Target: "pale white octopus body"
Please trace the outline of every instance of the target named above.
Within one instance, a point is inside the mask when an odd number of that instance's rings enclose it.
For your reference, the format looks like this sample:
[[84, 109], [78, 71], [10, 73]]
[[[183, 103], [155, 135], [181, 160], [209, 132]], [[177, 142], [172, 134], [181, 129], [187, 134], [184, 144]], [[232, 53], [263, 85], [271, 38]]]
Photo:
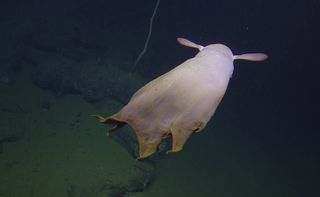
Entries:
[[170, 152], [176, 152], [182, 150], [183, 146], [192, 133], [201, 131], [206, 125], [215, 112], [219, 104], [225, 93], [234, 68], [233, 61], [239, 59], [254, 61], [262, 61], [266, 59], [267, 55], [260, 53], [250, 53], [234, 56], [229, 48], [222, 44], [212, 44], [204, 47], [183, 38], [177, 38], [178, 42], [182, 45], [199, 49], [200, 52], [194, 57], [184, 62], [170, 71], [148, 83], [134, 94], [128, 104], [122, 108], [119, 112], [106, 118], [96, 115], [100, 122], [115, 125], [109, 131], [113, 131], [126, 124], [131, 125], [135, 131], [139, 144], [139, 154], [138, 159], [143, 159], [153, 154], [163, 139], [172, 135], [172, 148]]

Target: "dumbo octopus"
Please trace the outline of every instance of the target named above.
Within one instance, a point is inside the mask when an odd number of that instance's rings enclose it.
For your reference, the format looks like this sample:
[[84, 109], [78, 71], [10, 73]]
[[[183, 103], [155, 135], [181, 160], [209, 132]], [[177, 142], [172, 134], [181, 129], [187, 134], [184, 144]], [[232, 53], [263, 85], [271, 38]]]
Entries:
[[170, 71], [153, 80], [137, 91], [131, 98], [128, 104], [123, 107], [118, 113], [105, 118], [99, 115], [94, 115], [99, 122], [114, 125], [108, 132], [110, 133], [115, 131], [126, 124], [128, 124], [134, 129], [139, 145], [139, 155], [136, 159], [144, 159], [156, 152], [158, 146], [164, 138], [172, 136], [172, 146], [170, 152], [177, 152], [181, 150], [191, 134], [203, 130], [206, 125], [215, 112], [219, 104], [225, 93], [234, 68], [233, 61], [239, 59], [253, 61], [262, 61], [267, 59], [267, 55], [263, 53], [249, 53], [238, 55], [233, 55], [232, 51], [226, 46], [222, 44], [211, 44], [207, 46], [201, 46], [183, 38], [178, 38], [177, 41], [181, 44], [188, 47], [197, 48], [199, 51], [196, 56], [187, 60]]

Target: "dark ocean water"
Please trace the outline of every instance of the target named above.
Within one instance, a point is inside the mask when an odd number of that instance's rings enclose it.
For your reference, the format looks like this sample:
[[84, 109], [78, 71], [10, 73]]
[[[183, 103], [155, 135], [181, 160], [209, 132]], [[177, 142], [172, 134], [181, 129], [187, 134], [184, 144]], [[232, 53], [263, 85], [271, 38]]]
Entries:
[[[254, 0], [245, 1], [183, 0], [161, 0], [155, 13], [156, 0], [63, 0], [0, 0], [0, 197], [43, 196], [93, 197], [98, 196], [161, 196], [274, 197], [320, 197], [320, 167], [319, 89], [319, 20], [320, 2], [315, 0], [303, 1], [271, 1]], [[106, 127], [97, 123], [90, 115], [99, 113], [108, 116], [118, 111], [127, 103], [134, 92], [149, 81], [161, 75], [195, 55], [198, 51], [178, 45], [176, 37], [183, 37], [203, 46], [218, 43], [226, 44], [235, 55], [250, 52], [265, 52], [270, 57], [264, 62], [235, 61], [233, 74], [226, 93], [214, 116], [202, 132], [192, 135], [182, 151], [176, 154], [166, 155], [162, 153], [170, 146], [170, 139], [163, 144], [156, 156], [143, 161], [135, 161], [137, 146], [132, 129], [125, 127], [110, 139], [105, 136]], [[150, 40], [142, 57], [136, 65], [135, 61], [145, 46], [148, 33]], [[190, 95], [199, 87], [190, 86]]]

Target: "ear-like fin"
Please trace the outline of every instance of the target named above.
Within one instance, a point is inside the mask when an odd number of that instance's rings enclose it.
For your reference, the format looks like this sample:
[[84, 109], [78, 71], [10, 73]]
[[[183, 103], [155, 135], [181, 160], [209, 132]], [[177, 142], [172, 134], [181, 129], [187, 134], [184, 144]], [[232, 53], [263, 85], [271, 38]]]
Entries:
[[268, 57], [268, 55], [263, 53], [245, 53], [247, 54], [236, 55], [234, 56], [234, 60], [238, 60], [238, 59], [242, 60], [255, 61], [263, 61], [267, 59]]
[[204, 47], [203, 46], [196, 44], [191, 41], [184, 38], [177, 38], [178, 43], [182, 44], [181, 45], [193, 48], [197, 48], [200, 52]]

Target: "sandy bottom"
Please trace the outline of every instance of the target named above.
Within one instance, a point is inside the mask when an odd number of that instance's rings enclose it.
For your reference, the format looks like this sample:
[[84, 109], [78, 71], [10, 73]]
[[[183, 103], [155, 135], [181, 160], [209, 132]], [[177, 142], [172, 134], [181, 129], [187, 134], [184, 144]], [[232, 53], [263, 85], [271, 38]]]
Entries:
[[[57, 96], [48, 91], [43, 91], [32, 84], [27, 74], [21, 73], [17, 81], [10, 85], [0, 85], [1, 98], [0, 138], [14, 138], [13, 142], [6, 142], [2, 144], [2, 152], [0, 156], [0, 196], [12, 197], [45, 196], [94, 196], [109, 183], [120, 183], [128, 181], [132, 173], [132, 167], [135, 161], [126, 151], [111, 139], [106, 136], [106, 127], [97, 123], [95, 119], [88, 115], [98, 113], [107, 114], [116, 109], [117, 103], [103, 103], [99, 106], [94, 106], [86, 102], [79, 96]], [[115, 108], [105, 108], [101, 106], [112, 106]]]

